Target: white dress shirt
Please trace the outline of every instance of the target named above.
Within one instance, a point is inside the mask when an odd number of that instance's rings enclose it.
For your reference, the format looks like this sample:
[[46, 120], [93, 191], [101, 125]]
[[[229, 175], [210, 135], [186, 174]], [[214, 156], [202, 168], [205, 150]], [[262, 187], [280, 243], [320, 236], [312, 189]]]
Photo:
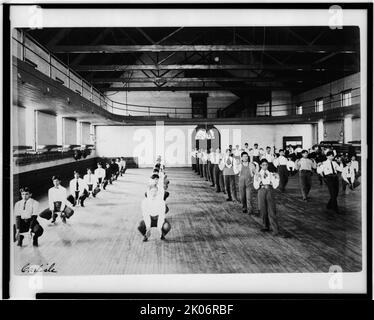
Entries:
[[261, 159], [266, 159], [269, 163], [273, 163], [275, 158], [274, 159], [274, 155], [271, 153], [266, 153], [262, 155]]
[[240, 157], [241, 156], [242, 150], [240, 149], [235, 149], [233, 153], [235, 157]]
[[278, 187], [279, 183], [279, 178], [277, 174], [271, 173], [271, 172], [267, 170], [265, 171], [261, 169], [259, 173], [255, 175], [254, 182], [253, 181], [254, 187], [255, 189], [259, 189], [262, 185], [273, 185], [271, 186], [275, 189]]
[[280, 157], [276, 158], [273, 162], [276, 167], [278, 167], [280, 165], [286, 165], [287, 167], [288, 160], [287, 158], [283, 156], [278, 156]]
[[58, 202], [57, 201], [61, 202], [61, 206], [60, 209], [62, 212], [65, 208], [66, 204], [67, 192], [65, 188], [60, 185], [61, 186], [55, 187], [53, 187], [49, 189], [48, 194], [49, 208], [52, 212], [54, 209], [54, 202]]
[[359, 170], [359, 162], [356, 160], [350, 162], [352, 163], [351, 166], [355, 171], [357, 173]]
[[165, 216], [166, 206], [164, 199], [158, 199], [160, 198], [152, 199], [148, 197], [144, 199], [143, 198], [141, 206], [143, 217], [146, 227], [147, 230], [150, 229], [151, 223], [151, 217], [159, 216], [158, 217], [157, 224], [157, 228], [161, 233], [161, 229], [165, 220]]
[[312, 160], [308, 158], [301, 158], [296, 161], [295, 166], [297, 170], [307, 170], [311, 171], [312, 169], [316, 169], [316, 163]]
[[120, 168], [126, 168], [126, 161], [125, 160], [121, 160], [120, 163]]
[[[88, 187], [86, 183], [83, 179], [79, 178], [77, 179], [75, 178], [71, 180], [69, 184], [69, 186], [70, 192], [73, 196], [76, 191], [79, 191], [79, 196], [81, 196], [86, 188], [87, 191], [88, 189]], [[78, 190], [76, 190], [76, 184], [78, 180]]]
[[[319, 173], [321, 175], [326, 175], [333, 174], [333, 173], [337, 174], [338, 170], [340, 173], [342, 170], [342, 165], [338, 165], [335, 161], [325, 160], [317, 169], [317, 173]], [[335, 172], [333, 172], [333, 167], [334, 169]]]
[[96, 168], [94, 172], [94, 173], [97, 178], [101, 178], [104, 179], [105, 177], [105, 169], [101, 168]]
[[95, 176], [97, 175], [91, 174], [88, 174], [84, 175], [83, 179], [87, 185], [96, 185], [98, 181], [97, 177]]
[[22, 199], [15, 204], [14, 208], [14, 212], [15, 216], [21, 216], [21, 219], [29, 219], [33, 216], [37, 216], [38, 214], [39, 202], [31, 198], [29, 198], [26, 202]]
[[260, 154], [260, 150], [258, 149], [252, 149], [252, 156], [259, 156]]
[[355, 171], [352, 167], [350, 167], [347, 166], [342, 169], [342, 176], [343, 180], [344, 180], [348, 183], [349, 183], [348, 178], [352, 179], [351, 180], [351, 183], [353, 183], [355, 179]]

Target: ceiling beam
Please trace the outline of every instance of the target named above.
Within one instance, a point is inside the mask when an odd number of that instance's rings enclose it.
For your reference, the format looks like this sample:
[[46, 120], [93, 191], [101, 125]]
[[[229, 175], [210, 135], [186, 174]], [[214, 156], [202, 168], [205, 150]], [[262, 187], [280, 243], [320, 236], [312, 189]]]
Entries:
[[173, 52], [196, 51], [233, 51], [237, 52], [246, 51], [258, 51], [262, 52], [266, 51], [283, 52], [313, 52], [317, 53], [336, 52], [354, 53], [356, 50], [354, 46], [344, 45], [339, 46], [333, 45], [316, 45], [312, 46], [306, 45], [58, 45], [53, 47], [52, 46], [52, 51], [58, 53], [114, 53], [137, 52]]
[[84, 71], [88, 72], [95, 71], [100, 71], [104, 72], [117, 71], [142, 70], [285, 70], [308, 71], [322, 71], [331, 70], [354, 71], [353, 66], [344, 66], [332, 68], [330, 67], [315, 67], [308, 65], [271, 65], [251, 64], [247, 65], [241, 64], [226, 65], [214, 64], [174, 64], [168, 65], [137, 64], [133, 65], [81, 65], [74, 67], [75, 71]]
[[[96, 38], [92, 41], [91, 45], [96, 45], [105, 39], [106, 36], [110, 33], [110, 29], [108, 28], [106, 28], [106, 29], [99, 33]], [[87, 55], [87, 53], [86, 53], [78, 55], [73, 61], [69, 62], [72, 66], [80, 64], [84, 59]]]
[[271, 85], [264, 86], [259, 86], [237, 87], [233, 87], [211, 86], [207, 87], [199, 86], [178, 86], [150, 87], [113, 87], [103, 88], [97, 87], [103, 92], [114, 91], [118, 92], [119, 91], [227, 91], [231, 90], [242, 91], [255, 91], [264, 90], [285, 89], [289, 90], [294, 89], [300, 89], [300, 87], [293, 87], [278, 85], [277, 86]]
[[137, 83], [170, 82], [227, 82], [268, 82], [279, 81], [283, 82], [290, 81], [297, 81], [301, 80], [306, 81], [318, 81], [319, 78], [315, 79], [309, 77], [306, 79], [300, 75], [299, 77], [285, 77], [269, 78], [247, 77], [170, 77], [134, 78], [98, 78], [90, 80], [93, 83], [125, 83], [129, 82], [133, 83]]
[[160, 40], [156, 42], [156, 44], [160, 44], [168, 39], [183, 29], [185, 27], [180, 27], [178, 28], [164, 37]]

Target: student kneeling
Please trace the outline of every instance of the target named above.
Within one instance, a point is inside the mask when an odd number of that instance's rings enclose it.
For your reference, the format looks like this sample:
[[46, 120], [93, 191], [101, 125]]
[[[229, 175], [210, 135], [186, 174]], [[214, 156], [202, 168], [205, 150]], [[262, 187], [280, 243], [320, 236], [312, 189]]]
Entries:
[[19, 190], [23, 199], [19, 201], [15, 204], [14, 211], [16, 222], [16, 238], [18, 241], [17, 245], [22, 247], [22, 242], [25, 236], [20, 234], [23, 233], [30, 232], [30, 234], [33, 238], [33, 246], [38, 246], [38, 239], [43, 233], [43, 229], [40, 225], [37, 220], [38, 212], [38, 207], [39, 203], [35, 200], [31, 198], [32, 195], [30, 189], [26, 187]]
[[152, 227], [157, 227], [161, 240], [165, 240], [165, 235], [170, 231], [171, 227], [170, 223], [165, 219], [166, 205], [164, 200], [158, 196], [159, 192], [157, 186], [153, 185], [149, 189], [147, 193], [147, 197], [142, 201], [142, 209], [143, 219], [140, 223], [138, 229], [144, 237], [142, 241], [147, 241], [150, 236]]
[[73, 215], [74, 211], [66, 205], [66, 200], [67, 192], [65, 188], [60, 185], [61, 179], [59, 176], [53, 176], [52, 179], [54, 186], [48, 190], [48, 196], [49, 208], [45, 209], [39, 216], [49, 221], [52, 217], [52, 223], [55, 223], [59, 212], [63, 223], [66, 223], [66, 219], [68, 219]]
[[79, 200], [81, 207], [84, 207], [84, 201], [88, 196], [89, 195], [88, 191], [88, 187], [86, 183], [82, 178], [81, 180], [79, 173], [76, 171], [74, 171], [74, 179], [71, 180], [69, 185], [70, 189], [70, 193], [71, 193], [67, 199], [67, 200], [73, 204], [73, 206], [77, 206], [76, 205]]

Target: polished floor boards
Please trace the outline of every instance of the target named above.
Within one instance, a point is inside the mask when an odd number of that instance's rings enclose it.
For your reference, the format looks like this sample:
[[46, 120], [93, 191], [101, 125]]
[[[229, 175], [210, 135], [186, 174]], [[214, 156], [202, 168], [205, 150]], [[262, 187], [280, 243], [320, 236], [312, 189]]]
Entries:
[[[340, 195], [338, 200], [342, 213], [338, 214], [324, 210], [328, 197], [327, 186], [319, 186], [318, 179], [314, 176], [310, 202], [302, 202], [296, 175], [290, 178], [286, 193], [276, 192], [277, 213], [282, 233], [287, 236], [283, 238], [260, 232], [261, 220], [259, 216], [249, 216], [243, 213], [239, 204], [225, 201], [225, 195], [218, 193], [206, 182], [188, 168], [170, 168], [167, 173], [171, 182], [169, 187], [170, 195], [167, 201], [170, 211], [167, 215], [172, 227], [164, 242], [158, 238], [157, 230], [153, 228], [150, 240], [144, 244], [136, 227], [141, 219], [140, 203], [144, 196], [145, 186], [152, 169], [130, 169], [121, 177], [95, 198], [86, 200], [86, 206], [76, 208], [75, 213], [65, 226], [59, 219], [56, 226], [40, 218], [44, 231], [39, 247], [35, 248], [25, 240], [23, 248], [15, 247], [15, 271], [18, 275], [25, 264], [54, 264], [58, 275], [129, 274], [210, 273], [319, 272], [328, 272], [331, 266], [338, 265], [346, 272], [356, 272], [361, 270], [362, 258], [361, 229], [361, 187], [347, 195]], [[47, 207], [46, 197], [40, 200], [41, 209]]]

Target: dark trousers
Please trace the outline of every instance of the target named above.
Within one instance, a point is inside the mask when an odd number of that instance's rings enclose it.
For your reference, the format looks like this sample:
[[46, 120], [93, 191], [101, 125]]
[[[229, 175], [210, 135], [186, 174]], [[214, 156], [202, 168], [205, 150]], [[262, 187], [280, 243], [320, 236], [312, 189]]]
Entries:
[[104, 191], [105, 190], [110, 180], [104, 178], [103, 187]]
[[327, 205], [327, 209], [332, 209], [330, 210], [338, 211], [337, 196], [338, 198], [339, 188], [339, 179], [337, 175], [327, 175], [329, 176], [325, 176], [325, 182], [327, 186], [329, 191], [330, 197], [329, 201]]
[[275, 234], [279, 233], [279, 229], [276, 214], [276, 209], [275, 202], [273, 196], [273, 190], [270, 186], [270, 188], [260, 188], [258, 191], [258, 204], [261, 216], [262, 216], [263, 223], [263, 227], [269, 229], [270, 227]]
[[280, 179], [279, 183], [279, 187], [280, 191], [284, 191], [286, 186], [288, 182], [288, 173], [287, 166], [285, 165], [279, 165], [278, 168], [278, 172]]
[[312, 171], [306, 170], [301, 170], [299, 173], [299, 182], [302, 195], [303, 199], [305, 199], [307, 198], [311, 188], [312, 184]]
[[84, 201], [88, 196], [89, 195], [87, 190], [84, 190], [83, 194], [80, 196], [79, 197], [79, 192], [77, 191], [74, 192], [74, 195], [69, 195], [67, 198], [67, 200], [73, 204], [74, 207], [77, 203], [79, 201], [82, 206], [84, 205]]
[[260, 163], [260, 157], [258, 156], [253, 156], [253, 161], [258, 163], [259, 165]]
[[199, 171], [200, 177], [202, 177], [203, 179], [204, 175], [204, 168], [203, 163], [200, 163], [199, 167]]
[[244, 179], [240, 179], [240, 176], [239, 178], [239, 185], [240, 197], [242, 205], [242, 208], [251, 211], [253, 211], [253, 207], [252, 204], [251, 199], [253, 187], [253, 182], [252, 180]]
[[[23, 219], [19, 216], [17, 216], [16, 219], [16, 227], [19, 231], [20, 233], [24, 233], [30, 231], [34, 233], [33, 240], [35, 241], [42, 235], [44, 231], [40, 224], [38, 222], [36, 218], [36, 216], [32, 218], [28, 219]], [[22, 238], [20, 237], [17, 239], [19, 244], [22, 244]]]
[[214, 164], [210, 163], [209, 164], [209, 178], [211, 179], [208, 179], [212, 182], [212, 186], [216, 185], [215, 184], [214, 175]]
[[207, 173], [208, 174], [207, 166], [206, 162], [204, 165], [203, 163], [203, 177], [204, 177], [206, 181], [208, 181], [208, 177]]
[[234, 200], [238, 201], [236, 189], [235, 179], [235, 175], [224, 175], [224, 182], [227, 194], [229, 199], [235, 198], [234, 199]]
[[235, 187], [236, 193], [236, 197], [241, 203], [241, 200], [239, 188], [239, 176], [237, 173], [235, 176]]
[[196, 170], [195, 170], [198, 175], [200, 175], [200, 163], [198, 158], [196, 158]]
[[[55, 209], [51, 210], [48, 208], [42, 211], [39, 215], [42, 218], [49, 220], [53, 217], [52, 221], [55, 221], [58, 215], [57, 212], [60, 212], [61, 206], [61, 202], [54, 202], [54, 208]], [[61, 213], [61, 218], [65, 217], [66, 218], [70, 218], [74, 213], [74, 211], [70, 208], [67, 206], [66, 205], [64, 209]]]
[[[170, 231], [171, 227], [171, 226], [167, 219], [165, 219], [165, 220], [162, 227], [162, 234], [165, 235]], [[144, 236], [146, 233], [146, 226], [144, 220], [141, 220], [138, 227], [139, 232]], [[151, 227], [157, 227], [158, 216], [154, 216], [156, 217], [151, 217]]]
[[192, 170], [196, 172], [196, 163], [192, 163]]
[[210, 181], [209, 172], [210, 161], [209, 161], [206, 163], [205, 172], [206, 170], [205, 175], [205, 179], [209, 181]]
[[224, 181], [222, 172], [219, 168], [218, 164], [215, 164], [213, 168], [214, 175], [213, 173], [214, 178], [214, 182], [216, 187], [216, 191], [219, 192], [224, 191]]
[[347, 185], [351, 190], [355, 190], [353, 189], [360, 185], [360, 183], [356, 180], [354, 180], [353, 184], [350, 178], [348, 178], [349, 183], [347, 183], [343, 178], [342, 181], [342, 187], [343, 191], [346, 191]]

